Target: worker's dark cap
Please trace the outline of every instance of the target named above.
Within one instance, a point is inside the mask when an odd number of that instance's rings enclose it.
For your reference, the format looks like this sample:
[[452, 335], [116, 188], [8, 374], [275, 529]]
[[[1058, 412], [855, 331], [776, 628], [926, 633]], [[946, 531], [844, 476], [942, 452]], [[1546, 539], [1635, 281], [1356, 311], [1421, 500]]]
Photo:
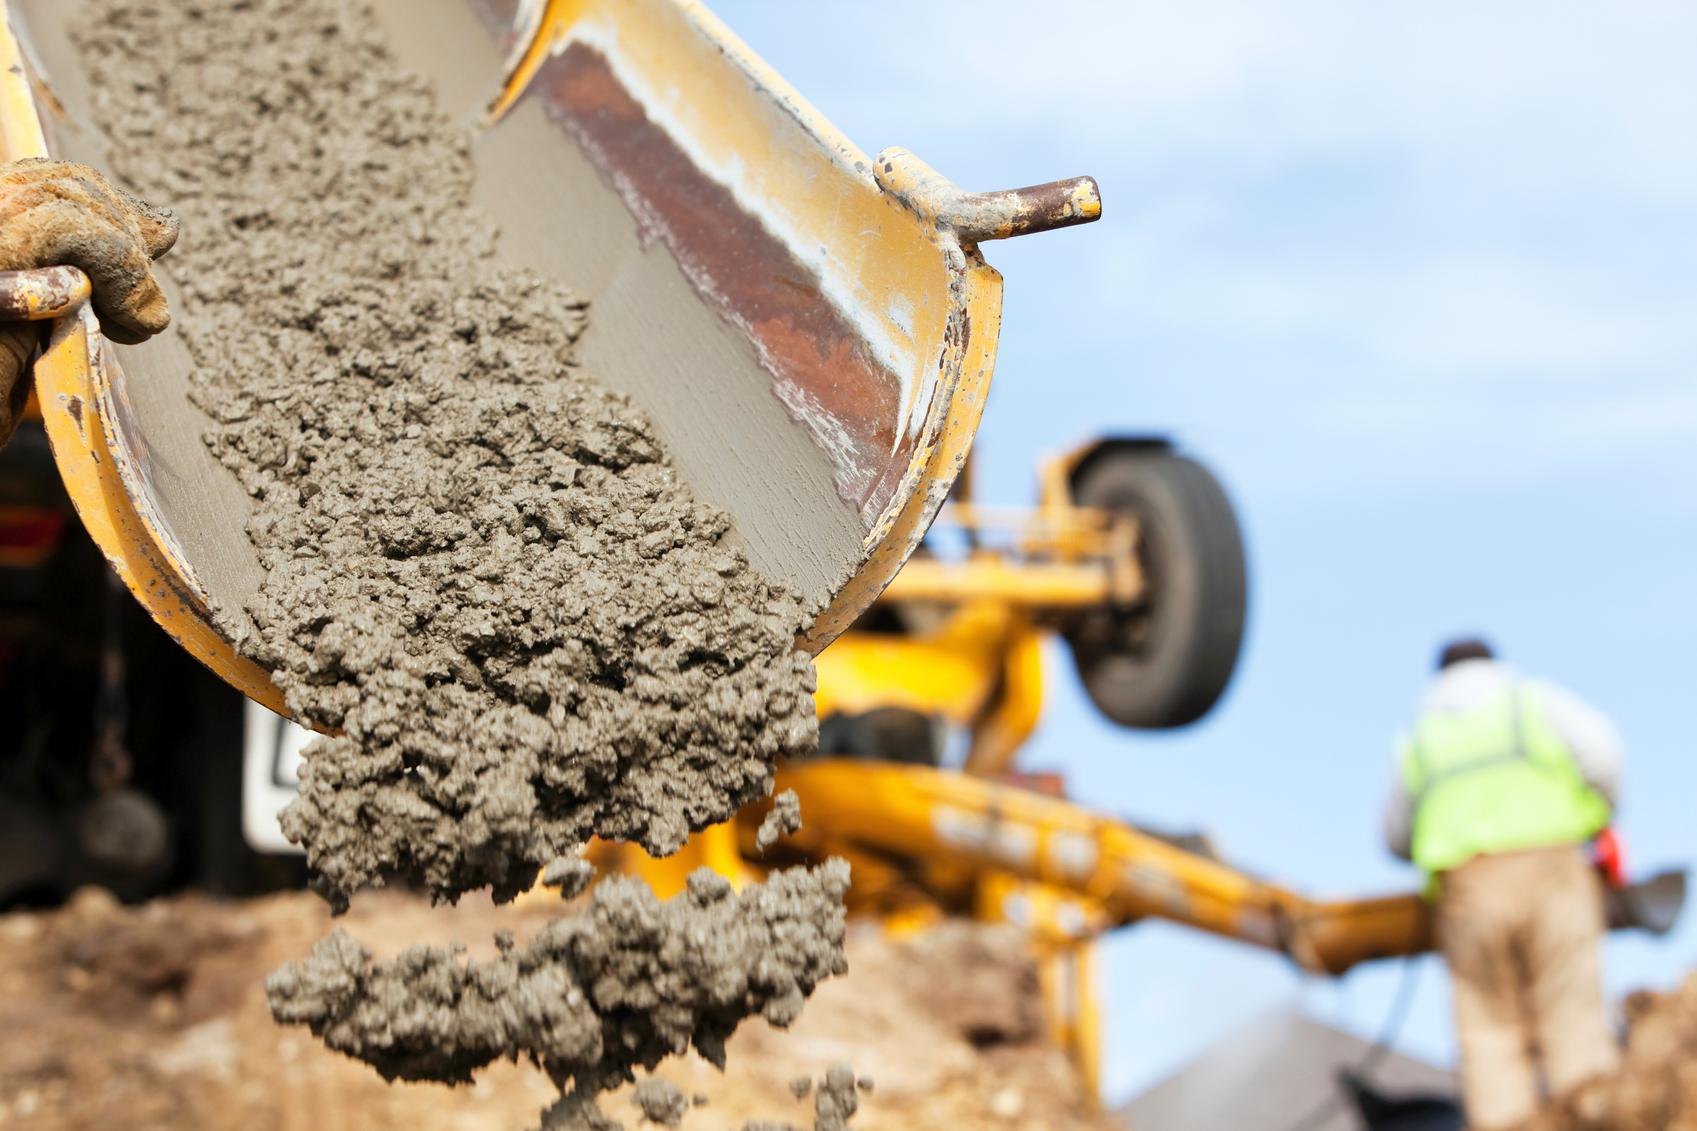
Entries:
[[1439, 653], [1436, 667], [1439, 671], [1462, 661], [1481, 659], [1494, 659], [1495, 652], [1489, 643], [1481, 637], [1456, 637], [1443, 645]]

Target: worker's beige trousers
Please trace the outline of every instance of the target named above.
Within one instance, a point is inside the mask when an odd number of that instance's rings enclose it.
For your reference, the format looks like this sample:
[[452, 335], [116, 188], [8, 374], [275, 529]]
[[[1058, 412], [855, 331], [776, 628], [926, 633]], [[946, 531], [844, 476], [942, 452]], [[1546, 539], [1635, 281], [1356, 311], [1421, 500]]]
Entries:
[[1618, 1046], [1606, 1018], [1599, 949], [1605, 927], [1600, 880], [1577, 848], [1563, 847], [1477, 858], [1444, 875], [1437, 917], [1438, 938], [1454, 981], [1463, 1095], [1471, 1128], [1487, 1130], [1515, 1125], [1535, 1113], [1543, 1095], [1560, 1096], [1589, 1079], [1615, 1068]]

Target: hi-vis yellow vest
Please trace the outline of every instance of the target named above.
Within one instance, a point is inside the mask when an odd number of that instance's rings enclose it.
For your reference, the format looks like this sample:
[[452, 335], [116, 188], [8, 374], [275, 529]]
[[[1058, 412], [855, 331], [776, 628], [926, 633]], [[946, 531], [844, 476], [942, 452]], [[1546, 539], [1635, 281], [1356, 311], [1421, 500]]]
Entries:
[[1512, 683], [1503, 691], [1465, 712], [1431, 712], [1420, 718], [1401, 748], [1401, 766], [1404, 782], [1414, 802], [1412, 861], [1431, 875], [1441, 873], [1480, 855], [1584, 842], [1599, 833], [1610, 821], [1609, 803], [1585, 782], [1574, 758], [1546, 718], [1534, 687]]

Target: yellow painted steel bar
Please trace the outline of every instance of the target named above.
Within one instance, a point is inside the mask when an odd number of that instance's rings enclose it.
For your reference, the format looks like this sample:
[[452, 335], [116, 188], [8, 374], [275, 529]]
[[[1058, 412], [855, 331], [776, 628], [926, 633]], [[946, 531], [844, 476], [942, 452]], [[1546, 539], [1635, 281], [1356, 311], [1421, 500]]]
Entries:
[[1102, 1023], [1096, 944], [1092, 941], [1084, 941], [1069, 947], [1065, 950], [1070, 976], [1069, 992], [1074, 1010], [1065, 1046], [1080, 1069], [1085, 1096], [1097, 1101], [1101, 1095], [1102, 1079], [1101, 1049]]
[[958, 726], [971, 726], [977, 721], [1006, 669], [1009, 651], [1028, 619], [1003, 602], [983, 601], [963, 604], [935, 629], [919, 635], [858, 632], [845, 635], [815, 659], [820, 681], [815, 703], [821, 717], [838, 712], [863, 712], [882, 707], [905, 707], [927, 715], [938, 715]]
[[[1415, 893], [1356, 900], [1317, 901], [1065, 801], [957, 773], [914, 767], [841, 760], [805, 763], [782, 771], [777, 786], [796, 790], [807, 818], [803, 831], [791, 839], [804, 850], [860, 848], [929, 864], [954, 863], [990, 879], [1002, 874], [1076, 894], [1104, 913], [1103, 926], [1123, 925], [1145, 918], [1162, 919], [1281, 952], [1311, 972], [1337, 976], [1364, 962], [1429, 952], [1435, 944], [1430, 903]], [[1664, 933], [1676, 923], [1687, 888], [1683, 872], [1668, 872], [1608, 893], [1609, 926]]]
[[[821, 718], [838, 712], [861, 713], [879, 708], [898, 707], [939, 716], [956, 725], [968, 726], [981, 710], [992, 681], [999, 670], [998, 656], [964, 653], [941, 641], [913, 640], [870, 633], [851, 633], [841, 638], [815, 660], [821, 677], [815, 703]], [[900, 675], [899, 681], [890, 679], [892, 672]]]
[[1064, 801], [956, 773], [923, 768], [834, 760], [790, 766], [779, 775], [778, 787], [796, 790], [807, 822], [795, 842], [805, 847], [809, 833], [925, 861], [953, 859], [974, 867], [998, 869], [1091, 898], [1117, 923], [1157, 917], [1288, 952], [1285, 925], [1309, 908], [1303, 897]]
[[1320, 903], [1309, 905], [1293, 922], [1318, 970], [1335, 976], [1366, 961], [1426, 953], [1435, 947], [1431, 904], [1414, 892], [1383, 897]]
[[953, 602], [993, 600], [1032, 609], [1079, 609], [1095, 607], [1112, 598], [1112, 571], [1099, 564], [1023, 563], [987, 556], [958, 562], [923, 559], [910, 560], [884, 593], [888, 600], [923, 600]]
[[[1432, 902], [1416, 894], [1406, 893], [1370, 899], [1308, 902], [1291, 923], [1317, 970], [1336, 975], [1366, 961], [1424, 953], [1436, 947]], [[1609, 930], [1639, 929], [1662, 935], [1676, 926], [1684, 905], [1687, 883], [1684, 871], [1666, 871], [1635, 883], [1605, 888], [1605, 906]]]
[[1036, 961], [1051, 1039], [1078, 1068], [1086, 1097], [1099, 1098], [1101, 1079], [1101, 1024], [1095, 941], [1105, 925], [1100, 911], [1090, 900], [1048, 885], [1023, 881], [1001, 871], [982, 876], [978, 889], [975, 913], [980, 921], [1014, 924], [1028, 933]]
[[1070, 560], [1106, 557], [1116, 548], [1110, 537], [1111, 529], [1120, 516], [1102, 509], [1076, 506], [1066, 502], [1035, 507], [956, 502], [950, 502], [938, 514], [936, 530], [955, 528], [981, 535], [999, 531], [1007, 532], [1022, 552], [1027, 554], [1058, 553]]
[[10, 10], [7, 0], [0, 0], [0, 159], [8, 161], [45, 157], [49, 154], [18, 43], [12, 31]]
[[999, 672], [999, 687], [988, 712], [973, 722], [972, 741], [964, 766], [966, 772], [980, 777], [999, 778], [1012, 768], [1019, 751], [1037, 727], [1043, 706], [1042, 636], [1032, 627], [1028, 618], [1022, 618], [1022, 622], [1009, 634], [1006, 655]]

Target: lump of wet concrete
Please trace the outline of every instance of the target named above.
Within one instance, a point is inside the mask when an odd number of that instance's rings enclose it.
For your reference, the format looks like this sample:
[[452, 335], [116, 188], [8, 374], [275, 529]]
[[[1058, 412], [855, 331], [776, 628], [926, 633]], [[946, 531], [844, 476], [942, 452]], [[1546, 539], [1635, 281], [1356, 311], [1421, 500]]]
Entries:
[[558, 888], [562, 899], [568, 900], [575, 899], [586, 891], [594, 878], [595, 873], [594, 866], [580, 856], [571, 855], [556, 858], [544, 867], [540, 881], [545, 885]]
[[651, 1123], [672, 1127], [679, 1127], [690, 1106], [689, 1098], [677, 1086], [657, 1077], [650, 1077], [638, 1082], [633, 1092], [633, 1101], [642, 1112], [644, 1119]]
[[799, 798], [793, 789], [787, 789], [774, 796], [771, 810], [763, 818], [756, 835], [756, 849], [762, 855], [782, 837], [799, 831], [802, 826]]
[[[851, 1066], [840, 1062], [830, 1066], [824, 1076], [815, 1083], [810, 1077], [800, 1076], [789, 1081], [788, 1089], [799, 1100], [814, 1094], [815, 1118], [812, 1131], [848, 1131], [850, 1119], [858, 1112], [860, 1092], [871, 1093], [873, 1081], [869, 1078], [858, 1078]], [[747, 1121], [740, 1131], [800, 1131], [794, 1125], [780, 1122]]]
[[[638, 880], [618, 876], [597, 886], [584, 913], [551, 922], [523, 947], [509, 947], [487, 962], [467, 960], [459, 948], [415, 947], [381, 963], [342, 930], [321, 941], [307, 959], [284, 966], [267, 981], [268, 1001], [279, 1022], [306, 1025], [330, 1047], [367, 1062], [388, 1079], [468, 1082], [475, 1070], [499, 1058], [529, 1058], [580, 1101], [630, 1080], [638, 1067], [648, 1069], [691, 1048], [722, 1068], [725, 1042], [741, 1021], [757, 1014], [778, 1027], [789, 1026], [818, 982], [845, 971], [843, 898], [849, 882], [846, 862], [831, 861], [812, 869], [793, 868], [739, 891], [706, 868], [691, 874], [684, 893], [664, 903]], [[580, 1123], [589, 1118], [581, 1102], [566, 1105]], [[570, 1126], [563, 1108], [549, 1125]]]
[[592, 1096], [569, 1093], [543, 1111], [539, 1131], [624, 1131], [624, 1124], [605, 1115]]
[[850, 1065], [839, 1063], [831, 1066], [819, 1082], [815, 1092], [815, 1131], [846, 1131], [849, 1119], [857, 1112], [859, 1104], [856, 1075]]
[[771, 788], [773, 762], [815, 748], [812, 665], [794, 642], [811, 615], [792, 592], [755, 572], [735, 544], [727, 516], [703, 504], [677, 476], [649, 419], [576, 366], [573, 343], [586, 325], [585, 304], [555, 282], [498, 262], [494, 226], [473, 206], [469, 132], [439, 111], [429, 85], [399, 68], [362, 3], [345, 0], [94, 0], [75, 30], [115, 170], [135, 189], [173, 202], [187, 233], [172, 262], [182, 290], [177, 332], [194, 358], [190, 396], [213, 420], [205, 440], [254, 500], [248, 532], [266, 576], [245, 617], [224, 609], [219, 625], [272, 674], [293, 716], [329, 732], [306, 749], [298, 797], [282, 819], [333, 905], [392, 875], [415, 878], [442, 900], [488, 884], [502, 900], [530, 886], [543, 866], [599, 833], [664, 854]]

